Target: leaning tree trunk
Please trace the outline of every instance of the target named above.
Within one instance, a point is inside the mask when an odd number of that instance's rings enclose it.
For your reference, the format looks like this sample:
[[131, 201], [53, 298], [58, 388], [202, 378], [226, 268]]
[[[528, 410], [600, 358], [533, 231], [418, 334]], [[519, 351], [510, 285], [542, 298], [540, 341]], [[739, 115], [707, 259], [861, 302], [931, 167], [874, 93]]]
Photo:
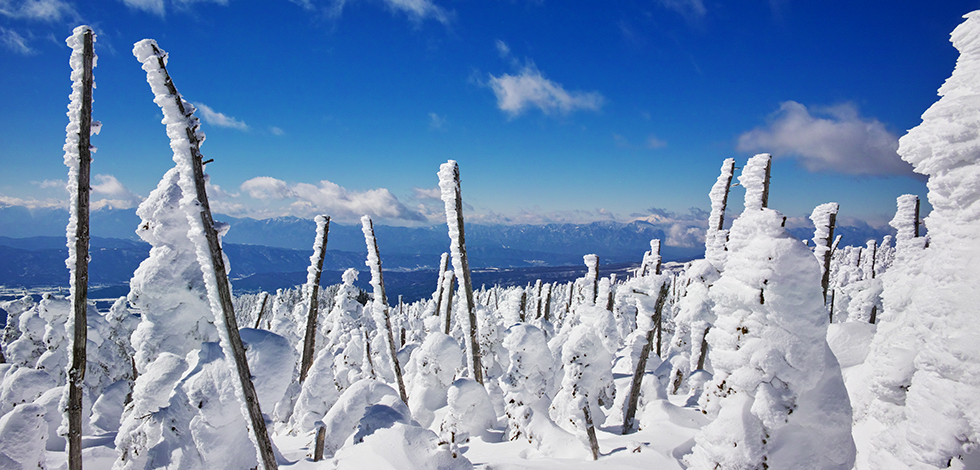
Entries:
[[312, 262], [310, 268], [313, 271], [309, 277], [307, 289], [310, 296], [310, 302], [307, 320], [299, 381], [304, 382], [309, 369], [312, 365], [315, 347], [318, 315], [318, 298], [320, 281], [328, 237], [330, 217], [318, 216], [314, 219], [317, 225], [317, 235], [314, 245], [314, 255], [310, 258]]
[[[199, 121], [193, 114], [194, 108], [179, 94], [166, 69], [167, 53], [159, 49], [155, 41], [146, 39], [134, 45], [134, 52], [147, 74], [147, 79], [164, 113], [175, 154], [174, 158], [180, 173], [179, 185], [184, 195], [179, 206], [185, 210], [191, 227], [199, 227], [204, 234], [191, 230], [188, 234], [195, 244], [216, 325], [220, 331], [223, 325], [227, 339], [221, 346], [226, 356], [232, 356], [239, 380], [240, 396], [244, 403], [259, 456], [266, 470], [278, 469], [271, 442], [248, 366], [235, 315], [224, 257], [206, 194], [203, 157], [199, 150], [201, 139], [198, 134]], [[163, 100], [172, 100], [173, 104], [165, 105]]]
[[[622, 428], [622, 435], [628, 434], [632, 429], [639, 398], [640, 388], [653, 341], [655, 332], [658, 328], [651, 328], [647, 331], [646, 338], [646, 342], [641, 350], [635, 369]], [[654, 314], [652, 318], [653, 323], [651, 326], [659, 324], [663, 309], [669, 290], [669, 286], [666, 280], [662, 283], [656, 302]]]
[[386, 339], [394, 373], [402, 401], [407, 405], [408, 399], [400, 365], [398, 361], [395, 345], [392, 325], [384, 286], [383, 275], [377, 242], [374, 234], [373, 223], [370, 217], [366, 215], [362, 217], [362, 229], [365, 236], [368, 253], [368, 260], [367, 264], [370, 268], [372, 273], [371, 283], [374, 289], [374, 308], [379, 309], [382, 316], [386, 333]]
[[[66, 139], [66, 163], [69, 167], [69, 189], [73, 202], [68, 226], [69, 266], [70, 271], [73, 317], [68, 329], [71, 333], [71, 363], [68, 370], [67, 405], [68, 434], [67, 439], [68, 465], [70, 470], [82, 470], [82, 423], [83, 389], [86, 366], [88, 263], [89, 251], [89, 210], [92, 118], [94, 50], [94, 34], [88, 26], [77, 27], [69, 42], [73, 49], [71, 60], [73, 84], [71, 97], [69, 130]], [[72, 132], [77, 125], [77, 133]]]
[[464, 298], [469, 322], [468, 341], [469, 356], [468, 361], [472, 376], [478, 383], [483, 384], [482, 358], [478, 340], [478, 328], [475, 303], [473, 295], [472, 283], [465, 244], [464, 222], [462, 212], [459, 169], [457, 162], [451, 160], [441, 166], [439, 171], [440, 187], [446, 211], [454, 270], [461, 281], [460, 285]]

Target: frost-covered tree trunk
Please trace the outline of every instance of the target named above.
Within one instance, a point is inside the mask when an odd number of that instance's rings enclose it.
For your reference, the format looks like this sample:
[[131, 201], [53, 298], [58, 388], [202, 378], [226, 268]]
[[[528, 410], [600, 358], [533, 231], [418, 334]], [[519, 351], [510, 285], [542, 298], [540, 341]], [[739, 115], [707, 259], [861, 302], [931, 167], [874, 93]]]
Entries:
[[443, 333], [447, 335], [451, 334], [451, 324], [453, 309], [453, 296], [454, 290], [452, 286], [455, 279], [455, 271], [449, 270], [444, 273], [444, 285], [442, 289], [443, 296], [440, 302], [442, 310], [438, 313], [443, 320]]
[[310, 259], [311, 263], [308, 269], [308, 275], [306, 287], [306, 291], [309, 297], [309, 311], [306, 323], [306, 328], [299, 380], [300, 384], [304, 382], [308, 371], [313, 361], [317, 328], [319, 287], [328, 236], [330, 217], [316, 216], [315, 221], [317, 227], [314, 245], [314, 252]]
[[599, 259], [597, 255], [593, 254], [588, 254], [583, 257], [587, 268], [587, 272], [584, 280], [584, 284], [587, 289], [585, 295], [586, 301], [595, 306], [598, 294], [598, 284], [599, 280], [598, 269]]
[[659, 330], [659, 325], [662, 319], [662, 311], [669, 292], [669, 284], [665, 276], [659, 280], [660, 286], [654, 310], [651, 314], [642, 311], [642, 303], [638, 304], [639, 311], [637, 316], [638, 330], [646, 332], [645, 337], [646, 342], [641, 349], [634, 372], [622, 427], [622, 434], [628, 434], [633, 428], [633, 422], [638, 405], [643, 375], [646, 371], [646, 366], [650, 353], [655, 331]]
[[369, 216], [365, 215], [361, 218], [362, 228], [367, 246], [368, 255], [366, 264], [371, 270], [372, 276], [371, 283], [374, 290], [374, 297], [372, 308], [376, 323], [379, 327], [384, 326], [385, 330], [384, 335], [401, 399], [407, 406], [408, 398], [395, 346], [391, 320], [384, 285], [382, 268], [376, 239], [374, 233], [373, 224]]
[[734, 174], [735, 161], [732, 157], [723, 161], [719, 176], [709, 193], [711, 208], [706, 236], [706, 249], [705, 258], [714, 265], [720, 268], [724, 264], [725, 256], [725, 246], [728, 234], [724, 229], [724, 218], [732, 179]]
[[660, 244], [660, 239], [652, 239], [650, 242], [651, 249], [644, 254], [641, 266], [640, 273], [641, 276], [654, 275], [660, 274], [661, 265]]
[[831, 202], [817, 206], [813, 211], [809, 219], [814, 223], [815, 229], [813, 238], [814, 244], [814, 254], [820, 263], [822, 272], [821, 283], [825, 305], [827, 300], [827, 293], [830, 279], [831, 247], [836, 218], [839, 208], [838, 203]]
[[783, 227], [783, 217], [778, 212], [764, 208], [764, 180], [769, 161], [768, 155], [754, 157], [744, 168], [740, 180], [746, 191], [745, 210], [731, 226], [728, 257], [723, 274], [710, 290], [718, 319], [706, 339], [713, 344], [709, 354], [715, 373], [700, 400], [701, 409], [714, 420], [695, 436], [696, 446], [686, 460], [690, 468], [709, 469], [793, 468], [803, 461], [808, 468], [829, 469], [852, 468], [856, 452], [851, 435], [851, 408], [838, 363], [826, 341], [828, 320], [823, 306], [819, 284], [820, 268], [812, 253]]
[[467, 319], [467, 351], [468, 367], [473, 378], [480, 384], [484, 384], [481, 356], [478, 340], [479, 335], [477, 321], [476, 310], [470, 273], [465, 245], [465, 238], [459, 170], [457, 162], [450, 159], [447, 163], [441, 165], [438, 173], [442, 199], [444, 201], [451, 248], [453, 267], [462, 282], [459, 283], [466, 309], [466, 314], [460, 317]]
[[68, 370], [68, 379], [63, 408], [67, 410], [68, 446], [68, 462], [70, 470], [82, 470], [82, 424], [83, 390], [86, 366], [88, 265], [89, 251], [89, 209], [91, 153], [90, 136], [100, 127], [92, 122], [94, 47], [95, 35], [89, 26], [78, 26], [66, 41], [72, 52], [70, 62], [72, 69], [72, 92], [70, 98], [64, 160], [69, 169], [68, 186], [70, 197], [70, 215], [67, 231], [68, 259], [66, 263], [70, 272], [71, 289], [70, 294], [73, 310], [65, 329], [70, 332], [69, 341], [71, 360]]
[[[900, 139], [898, 153], [920, 174], [928, 175], [929, 201], [933, 209], [925, 221], [929, 231], [929, 241], [924, 249], [916, 233], [917, 223], [914, 197], [900, 197], [898, 218], [904, 219], [897, 237], [897, 263], [906, 267], [889, 270], [884, 277], [896, 277], [886, 284], [884, 312], [869, 355], [883, 370], [874, 377], [871, 391], [876, 394], [874, 405], [885, 410], [872, 410], [884, 426], [872, 441], [870, 467], [887, 468], [902, 464], [918, 468], [975, 468], [979, 464], [980, 423], [974, 410], [980, 409], [980, 272], [977, 267], [980, 238], [980, 190], [977, 185], [980, 168], [980, 90], [975, 86], [980, 76], [980, 11], [974, 11], [951, 33], [951, 41], [960, 53], [954, 72], [939, 89], [940, 99], [922, 114], [922, 122]], [[904, 342], [894, 341], [904, 331]], [[904, 393], [893, 385], [906, 385]]]
[[438, 277], [437, 288], [433, 295], [433, 299], [435, 302], [435, 314], [438, 315], [442, 312], [441, 308], [443, 299], [444, 279], [445, 278], [449, 260], [449, 253], [442, 253], [440, 260], [440, 265]]
[[133, 52], [147, 73], [147, 79], [155, 96], [155, 102], [162, 108], [179, 176], [178, 183], [182, 194], [180, 206], [186, 213], [191, 229], [187, 234], [196, 247], [197, 257], [202, 271], [221, 346], [226, 358], [231, 357], [239, 379], [235, 391], [243, 405], [243, 412], [249, 420], [251, 436], [260, 460], [267, 470], [278, 468], [245, 356], [244, 348], [235, 318], [224, 258], [206, 194], [203, 161], [199, 148], [204, 136], [198, 132], [200, 123], [193, 114], [194, 108], [180, 96], [166, 69], [167, 53], [158, 48], [155, 41], [146, 39], [135, 44]]
[[258, 329], [261, 323], [262, 318], [265, 311], [268, 300], [270, 296], [267, 292], [262, 292], [260, 295], [261, 300], [257, 302], [257, 311], [255, 324], [253, 328]]

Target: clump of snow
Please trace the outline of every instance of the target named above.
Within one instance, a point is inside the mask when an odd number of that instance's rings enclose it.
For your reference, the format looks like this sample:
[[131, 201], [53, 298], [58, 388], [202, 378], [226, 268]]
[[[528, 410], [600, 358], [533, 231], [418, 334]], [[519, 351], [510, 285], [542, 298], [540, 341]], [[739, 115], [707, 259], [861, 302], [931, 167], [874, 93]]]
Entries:
[[763, 199], [766, 189], [767, 170], [772, 158], [770, 154], [759, 154], [750, 158], [744, 167], [739, 177], [739, 182], [745, 189], [745, 201], [744, 203], [745, 211], [763, 209]]
[[43, 407], [32, 404], [23, 404], [0, 418], [0, 467], [7, 469], [46, 469], [46, 462], [45, 443], [47, 436], [47, 424], [44, 417], [45, 411]]
[[711, 208], [705, 240], [706, 249], [705, 258], [714, 265], [719, 267], [723, 266], [725, 257], [725, 245], [727, 241], [728, 232], [723, 227], [724, 216], [727, 205], [727, 199], [734, 170], [734, 159], [730, 158], [724, 161], [721, 167], [720, 174], [709, 193]]
[[462, 352], [456, 341], [451, 337], [440, 332], [431, 332], [427, 337], [421, 347], [415, 351], [407, 368], [408, 375], [412, 377], [411, 388], [408, 404], [412, 411], [413, 417], [424, 427], [429, 427], [434, 419], [434, 411], [447, 405], [447, 390], [452, 385], [455, 373], [462, 363]]
[[445, 441], [458, 444], [467, 442], [471, 436], [480, 436], [486, 440], [490, 438], [488, 431], [496, 427], [496, 415], [486, 388], [475, 380], [467, 378], [461, 378], [452, 383], [447, 392], [448, 412], [440, 427]]

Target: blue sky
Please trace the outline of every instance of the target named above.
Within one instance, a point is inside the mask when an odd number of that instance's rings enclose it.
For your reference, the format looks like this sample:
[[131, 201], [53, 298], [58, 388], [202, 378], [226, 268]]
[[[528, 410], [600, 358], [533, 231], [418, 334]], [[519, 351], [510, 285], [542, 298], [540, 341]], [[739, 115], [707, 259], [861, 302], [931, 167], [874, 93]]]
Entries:
[[[153, 37], [170, 55], [169, 69], [180, 92], [198, 107], [208, 139], [202, 150], [210, 164], [212, 207], [219, 213], [257, 218], [324, 213], [348, 222], [366, 213], [385, 224], [424, 224], [443, 221], [441, 202], [434, 198], [439, 164], [453, 158], [459, 162], [468, 222], [536, 223], [647, 219], [698, 219], [690, 208], [708, 209], [707, 194], [723, 159], [734, 156], [739, 164], [758, 151], [775, 154], [770, 206], [792, 217], [804, 217], [819, 203], [839, 201], [842, 216], [882, 224], [891, 218], [897, 196], [910, 192], [925, 198], [926, 186], [894, 153], [898, 137], [920, 122], [920, 114], [937, 99], [936, 91], [954, 67], [957, 53], [947, 39], [963, 14], [980, 7], [980, 1], [761, 1], [662, 0], [599, 2], [539, 0], [272, 0], [263, 2], [188, 0], [0, 0], [0, 91], [5, 112], [0, 114], [0, 203], [36, 207], [65, 205], [63, 149], [69, 79], [67, 37], [76, 24], [91, 24], [98, 34], [94, 116], [104, 123], [93, 165], [94, 199], [100, 207], [134, 207], [173, 164], [163, 124], [131, 44]], [[731, 209], [739, 212], [742, 193], [735, 188]]]

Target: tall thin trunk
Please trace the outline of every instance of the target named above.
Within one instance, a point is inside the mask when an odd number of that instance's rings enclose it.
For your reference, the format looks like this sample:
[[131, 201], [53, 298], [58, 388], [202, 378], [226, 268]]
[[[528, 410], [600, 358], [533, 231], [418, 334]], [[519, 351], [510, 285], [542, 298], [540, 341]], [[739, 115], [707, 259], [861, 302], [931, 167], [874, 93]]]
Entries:
[[444, 334], [449, 335], [451, 331], [451, 325], [453, 306], [453, 298], [454, 290], [452, 286], [455, 279], [455, 275], [454, 271], [447, 271], [445, 275], [443, 293], [444, 298], [442, 302], [445, 313], [440, 312], [440, 314], [444, 320]]
[[[462, 202], [460, 186], [460, 177], [458, 164], [451, 160], [440, 167], [440, 184], [446, 209], [452, 248], [454, 271], [460, 271], [457, 275], [460, 279], [469, 322], [468, 342], [470, 357], [468, 362], [474, 379], [482, 385], [484, 381], [482, 367], [482, 358], [478, 338], [478, 326], [471, 277], [465, 243], [464, 221], [462, 213]], [[447, 199], [447, 191], [451, 197]]]
[[320, 281], [328, 237], [330, 217], [317, 216], [316, 220], [318, 236], [321, 236], [322, 240], [318, 240], [316, 253], [315, 270], [313, 276], [312, 285], [308, 287], [310, 296], [304, 343], [299, 380], [301, 384], [304, 382], [309, 369], [312, 365], [315, 347], [318, 315], [318, 298]]
[[83, 49], [82, 54], [83, 72], [79, 118], [78, 143], [78, 172], [76, 186], [76, 203], [73, 209], [76, 223], [74, 237], [74, 264], [71, 271], [73, 315], [72, 330], [72, 354], [68, 374], [68, 424], [69, 432], [67, 438], [69, 470], [82, 470], [82, 423], [83, 389], [86, 366], [88, 266], [89, 248], [89, 206], [90, 184], [92, 104], [94, 45], [93, 30], [87, 29], [83, 34]]
[[[655, 327], [647, 331], [646, 338], [646, 342], [642, 348], [635, 368], [623, 424], [622, 429], [622, 435], [628, 434], [632, 429], [637, 408], [642, 381], [651, 348], [657, 328]], [[669, 292], [669, 286], [667, 282], [663, 282], [656, 301], [654, 314], [652, 320], [655, 325], [659, 324], [662, 314], [662, 310]]]
[[393, 369], [401, 398], [404, 403], [409, 403], [400, 365], [395, 347], [393, 330], [385, 290], [382, 270], [377, 242], [370, 217], [364, 216], [362, 220], [363, 230], [366, 239], [368, 252], [368, 263], [372, 272], [372, 285], [375, 290], [374, 307], [380, 309], [386, 332], [386, 338]]
[[443, 253], [441, 256], [437, 287], [434, 295], [436, 302], [435, 312], [437, 316], [441, 313], [441, 307], [443, 292], [443, 284], [448, 264], [449, 257], [448, 253]]
[[[221, 247], [215, 227], [206, 192], [203, 165], [203, 157], [199, 150], [200, 142], [196, 129], [184, 125], [184, 132], [189, 145], [191, 174], [181, 177], [189, 176], [195, 187], [191, 188], [180, 187], [186, 191], [192, 188], [197, 205], [185, 207], [189, 218], [198, 218], [203, 228], [206, 246], [198, 246], [199, 253], [202, 249], [210, 254], [210, 269], [202, 268], [209, 297], [217, 298], [219, 313], [215, 312], [216, 316], [222, 317], [229, 343], [226, 353], [231, 355], [235, 364], [245, 406], [258, 449], [259, 455], [266, 470], [278, 469], [272, 446], [248, 366], [234, 311], [231, 293]], [[149, 41], [153, 54], [144, 61], [144, 69], [151, 73], [154, 57], [159, 71], [163, 74], [166, 91], [174, 99], [177, 108], [187, 122], [194, 114], [184, 109], [185, 102], [178, 92], [167, 71], [165, 61], [167, 54], [158, 48], [155, 42]], [[191, 237], [197, 245], [199, 238]], [[212, 310], [216, 307], [212, 299]], [[164, 106], [164, 113], [168, 112]]]
[[262, 296], [262, 301], [260, 305], [255, 324], [254, 328], [257, 329], [259, 328], [262, 317], [265, 310], [265, 307], [270, 296], [267, 292], [262, 292], [263, 298]]
[[599, 455], [599, 448], [595, 432], [595, 429], [588, 402], [587, 400], [583, 408], [584, 417], [586, 424], [586, 430], [588, 439], [590, 446], [590, 450], [592, 454], [593, 460], [597, 460]]

